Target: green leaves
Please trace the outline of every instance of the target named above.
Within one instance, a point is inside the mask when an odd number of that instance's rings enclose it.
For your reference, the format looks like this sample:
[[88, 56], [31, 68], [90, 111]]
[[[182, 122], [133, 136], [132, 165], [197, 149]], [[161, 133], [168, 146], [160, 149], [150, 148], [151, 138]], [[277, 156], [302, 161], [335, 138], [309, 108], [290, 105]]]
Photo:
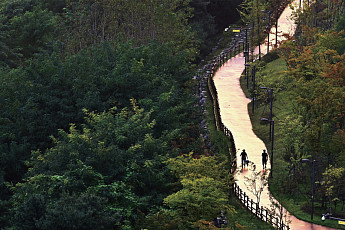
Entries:
[[179, 216], [185, 216], [187, 220], [193, 223], [199, 220], [210, 220], [214, 219], [221, 210], [232, 212], [233, 211], [228, 204], [228, 198], [226, 193], [222, 189], [219, 185], [219, 183], [212, 178], [206, 177], [202, 177], [197, 179], [182, 179], [181, 183], [182, 183], [183, 188], [179, 191], [165, 198], [164, 201], [168, 206], [174, 210], [176, 210]]
[[73, 51], [106, 41], [117, 41], [122, 40], [126, 41], [133, 40], [135, 44], [146, 44], [151, 41], [158, 40], [161, 44], [170, 43], [179, 51], [186, 49], [191, 49], [195, 48], [193, 41], [194, 36], [188, 25], [188, 20], [191, 16], [191, 8], [188, 7], [188, 1], [184, 0], [166, 1], [160, 1], [156, 0], [152, 1], [127, 1], [119, 0], [113, 1], [105, 0], [93, 2], [79, 0], [81, 1], [66, 1], [65, 23], [67, 26], [66, 34], [70, 32], [72, 36], [67, 36], [66, 41], [68, 50]]
[[[176, 188], [176, 179], [163, 162], [180, 152], [188, 152], [198, 145], [197, 110], [193, 105], [195, 99], [192, 95], [189, 80], [190, 62], [196, 55], [198, 42], [188, 23], [193, 13], [188, 0], [141, 1], [105, 0], [98, 1], [80, 0], [74, 1], [5, 0], [0, 3], [0, 58], [7, 60], [0, 64], [0, 142], [0, 174], [1, 198], [8, 198], [11, 194], [5, 187], [6, 182], [13, 182], [11, 205], [12, 227], [20, 229], [48, 228], [53, 229], [93, 229], [128, 228], [135, 226], [138, 213], [145, 215], [161, 207], [164, 198]], [[216, 182], [206, 181], [210, 185]]]
[[345, 182], [345, 168], [341, 167], [337, 167], [330, 165], [325, 171], [322, 175], [321, 187], [321, 191], [324, 196], [328, 198], [329, 202], [330, 210], [331, 212], [332, 202], [333, 202], [335, 206], [335, 210], [336, 208], [337, 202], [341, 200], [340, 199], [344, 200], [344, 194], [345, 190], [343, 185]]
[[196, 224], [199, 220], [207, 220], [209, 221], [215, 218], [218, 213], [222, 210], [227, 210], [230, 214], [234, 212], [233, 208], [228, 205], [228, 198], [227, 193], [231, 182], [229, 172], [225, 169], [226, 161], [219, 163], [218, 158], [214, 156], [198, 156], [191, 153], [187, 156], [180, 156], [176, 158], [172, 158], [167, 161], [168, 166], [180, 179], [182, 189], [175, 193], [170, 195], [164, 199], [164, 203], [170, 207], [176, 214], [175, 218], [184, 217], [188, 224], [191, 225], [192, 223]]
[[[87, 123], [83, 126], [83, 130], [79, 131], [75, 125], [71, 125], [69, 132], [60, 131], [60, 136], [55, 139], [55, 146], [42, 153], [38, 151], [33, 153], [33, 157], [29, 164], [31, 168], [30, 175], [25, 182], [17, 184], [13, 189], [15, 193], [12, 199], [14, 206], [14, 221], [19, 221], [14, 225], [18, 227], [29, 220], [30, 225], [56, 229], [63, 228], [69, 229], [84, 228], [106, 229], [114, 225], [126, 225], [133, 214], [135, 208], [147, 209], [150, 203], [139, 204], [138, 194], [154, 203], [158, 202], [154, 196], [161, 191], [165, 184], [156, 185], [167, 171], [162, 170], [161, 160], [158, 156], [161, 142], [150, 135], [153, 125], [150, 119], [150, 114], [139, 108], [133, 99], [131, 110], [124, 109], [118, 113], [115, 108], [110, 111], [98, 114], [94, 113], [87, 113]], [[29, 208], [34, 208], [39, 204], [39, 213], [34, 214], [38, 216], [30, 220], [24, 212], [31, 212]], [[152, 160], [149, 165], [147, 159]], [[155, 147], [151, 148], [154, 142]]]

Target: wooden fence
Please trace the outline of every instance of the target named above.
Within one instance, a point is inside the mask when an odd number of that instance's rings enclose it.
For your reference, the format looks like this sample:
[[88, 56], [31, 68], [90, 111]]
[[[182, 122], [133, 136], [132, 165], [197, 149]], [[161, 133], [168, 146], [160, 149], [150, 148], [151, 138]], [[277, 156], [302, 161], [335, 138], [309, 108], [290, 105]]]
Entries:
[[273, 212], [267, 209], [262, 206], [260, 207], [259, 205], [246, 195], [246, 193], [241, 190], [239, 186], [235, 183], [234, 184], [233, 189], [235, 194], [243, 205], [256, 216], [261, 219], [261, 220], [270, 224], [274, 227], [281, 230], [290, 230], [290, 229], [289, 225], [284, 223], [283, 219], [274, 214]]

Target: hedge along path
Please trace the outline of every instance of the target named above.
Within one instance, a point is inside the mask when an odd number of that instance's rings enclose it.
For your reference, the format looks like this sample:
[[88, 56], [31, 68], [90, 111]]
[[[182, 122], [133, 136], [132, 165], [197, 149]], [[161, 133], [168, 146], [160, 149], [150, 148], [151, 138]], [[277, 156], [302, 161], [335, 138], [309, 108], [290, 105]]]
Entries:
[[[252, 126], [248, 112], [248, 104], [250, 101], [244, 94], [240, 85], [240, 78], [244, 68], [245, 61], [243, 53], [241, 53], [226, 62], [223, 66], [218, 69], [213, 78], [218, 94], [218, 99], [222, 121], [226, 128], [230, 130], [233, 136], [237, 151], [237, 164], [239, 167], [235, 174], [236, 184], [252, 199], [256, 202], [256, 197], [248, 190], [245, 184], [245, 176], [249, 176], [250, 172], [248, 169], [241, 171], [241, 164], [240, 153], [244, 148], [248, 155], [248, 159], [256, 165], [256, 171], [262, 171], [261, 153], [266, 147], [262, 140], [257, 137], [252, 130]], [[293, 12], [288, 5], [282, 13], [278, 20], [278, 44], [286, 38], [282, 34], [294, 35], [293, 34], [297, 26], [291, 16]], [[302, 229], [325, 230], [335, 229], [326, 227], [300, 220], [288, 213], [287, 212], [290, 229], [298, 230]], [[269, 191], [267, 185], [261, 195], [260, 202], [260, 206], [263, 206], [267, 209], [271, 209], [272, 202], [269, 198]], [[270, 50], [274, 49], [275, 41], [275, 27], [272, 27], [270, 37]], [[262, 54], [267, 54], [267, 39], [261, 46], [261, 50]], [[293, 4], [296, 8], [299, 4], [299, 0], [294, 0]], [[259, 53], [259, 47], [256, 47], [254, 51], [256, 55]], [[270, 159], [268, 161], [266, 170], [270, 170]], [[275, 167], [274, 170], [280, 170]]]

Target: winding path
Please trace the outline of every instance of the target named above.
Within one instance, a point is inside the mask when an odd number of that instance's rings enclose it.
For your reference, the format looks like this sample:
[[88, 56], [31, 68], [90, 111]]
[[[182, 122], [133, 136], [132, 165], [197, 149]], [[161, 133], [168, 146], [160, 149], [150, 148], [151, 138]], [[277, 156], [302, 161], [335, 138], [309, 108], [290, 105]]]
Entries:
[[[248, 113], [247, 105], [250, 101], [244, 94], [240, 85], [240, 77], [244, 69], [245, 60], [244, 59], [243, 53], [241, 53], [227, 61], [216, 73], [213, 79], [218, 92], [218, 96], [220, 111], [223, 123], [232, 133], [237, 149], [239, 150], [246, 149], [249, 160], [257, 166], [257, 170], [261, 170], [261, 151], [266, 148], [262, 140], [257, 137], [252, 130], [252, 125]], [[293, 34], [296, 28], [295, 22], [289, 17], [292, 15], [292, 11], [288, 5], [281, 15], [278, 22], [278, 31], [280, 34], [278, 37], [278, 41], [284, 40], [283, 33]], [[306, 229], [321, 230], [330, 230], [331, 228], [309, 223], [298, 219], [288, 213], [291, 222], [289, 225], [291, 229], [296, 230]], [[255, 196], [247, 189], [244, 183], [244, 176], [249, 174], [248, 170], [244, 170], [243, 172], [239, 171], [236, 175], [237, 184], [248, 196], [254, 200], [256, 200]], [[268, 187], [266, 186], [261, 196], [260, 205], [270, 209], [271, 202], [269, 199], [269, 195]], [[267, 53], [267, 45], [261, 45], [261, 51], [263, 54]], [[237, 165], [241, 165], [240, 158], [240, 151], [237, 151], [237, 158], [238, 160]], [[275, 36], [270, 36], [270, 41], [275, 45]], [[296, 6], [299, 4], [299, 0], [295, 0], [293, 4]], [[275, 28], [272, 28], [271, 33], [275, 34]], [[255, 54], [258, 54], [258, 47], [255, 48]], [[268, 161], [267, 167], [269, 171], [270, 166]]]

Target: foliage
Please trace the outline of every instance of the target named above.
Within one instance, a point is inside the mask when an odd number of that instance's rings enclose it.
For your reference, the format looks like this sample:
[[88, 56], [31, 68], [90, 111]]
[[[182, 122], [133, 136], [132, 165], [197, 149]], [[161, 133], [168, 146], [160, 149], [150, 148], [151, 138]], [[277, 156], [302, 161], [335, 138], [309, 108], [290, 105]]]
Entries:
[[[0, 2], [0, 151], [0, 228], [33, 229], [41, 228], [64, 229], [77, 229], [141, 228], [140, 222], [155, 216], [156, 210], [171, 223], [172, 229], [176, 229], [176, 219], [162, 208], [164, 198], [179, 188], [179, 184], [163, 162], [179, 153], [202, 152], [199, 125], [200, 115], [195, 105], [194, 90], [190, 72], [195, 67], [191, 64], [201, 48], [206, 50], [213, 45], [209, 43], [226, 21], [221, 19], [229, 9], [233, 12], [238, 1], [229, 2], [196, 0], [137, 1], [109, 0], [94, 1], [82, 0], [5, 0]], [[216, 193], [224, 194], [223, 188], [214, 179], [202, 181], [197, 185], [187, 185], [195, 191], [206, 185], [217, 184]], [[222, 16], [217, 15], [218, 10], [222, 12]]]
[[164, 202], [173, 210], [175, 218], [180, 217], [185, 219], [187, 226], [195, 224], [200, 220], [213, 220], [221, 210], [226, 210], [230, 215], [234, 212], [233, 207], [229, 206], [227, 192], [229, 188], [230, 184], [229, 172], [223, 167], [226, 162], [218, 163], [217, 157], [213, 156], [207, 156], [193, 157], [192, 153], [187, 156], [180, 156], [176, 158], [170, 158], [167, 162], [169, 168], [174, 171], [181, 180], [182, 189], [175, 193], [170, 195], [164, 199]]
[[[104, 0], [95, 2], [82, 0], [75, 1], [70, 0], [66, 2], [65, 13], [62, 15], [66, 25], [65, 41], [67, 50], [74, 52], [91, 45], [111, 40], [121, 40], [128, 41], [132, 39], [140, 44], [144, 44], [149, 41], [156, 40], [162, 43], [170, 43], [176, 47], [178, 51], [185, 49], [191, 49], [195, 47], [191, 46], [195, 38], [188, 25], [188, 20], [191, 16], [191, 8], [187, 6], [189, 1], [184, 0], [164, 1], [128, 1], [118, 0], [114, 1]], [[190, 51], [195, 53], [195, 49]]]
[[[150, 113], [141, 109], [132, 101], [132, 110], [124, 109], [118, 113], [116, 108], [100, 114], [87, 113], [87, 123], [83, 126], [83, 130], [79, 132], [73, 124], [68, 133], [61, 130], [58, 138], [54, 138], [55, 146], [49, 149], [44, 153], [37, 151], [33, 153], [33, 157], [29, 164], [29, 176], [24, 183], [19, 183], [13, 188], [15, 193], [12, 199], [14, 206], [14, 224], [19, 225], [27, 222], [31, 225], [41, 225], [46, 227], [53, 226], [58, 229], [68, 226], [72, 229], [79, 228], [75, 223], [88, 229], [95, 225], [100, 229], [105, 229], [114, 224], [119, 225], [124, 225], [132, 220], [136, 208], [146, 211], [154, 204], [159, 204], [168, 190], [169, 177], [172, 178], [162, 164], [162, 159], [166, 150], [166, 143], [151, 136], [154, 121], [150, 121]], [[24, 213], [32, 214], [34, 209], [39, 211], [33, 219]], [[71, 201], [75, 199], [75, 195], [80, 197], [71, 205]], [[39, 208], [35, 209], [36, 205], [40, 205]], [[37, 194], [38, 200], [33, 196]]]
[[[57, 53], [36, 56], [28, 62], [26, 67], [9, 70], [1, 70], [1, 100], [2, 106], [0, 111], [2, 124], [1, 129], [1, 180], [2, 184], [1, 195], [3, 199], [12, 195], [4, 185], [6, 181], [16, 183], [21, 179], [27, 168], [23, 161], [29, 160], [31, 150], [34, 155], [28, 166], [33, 167], [29, 175], [45, 174], [54, 175], [63, 172], [80, 160], [103, 175], [107, 183], [115, 178], [124, 179], [129, 172], [134, 175], [128, 178], [142, 198], [141, 211], [148, 212], [149, 206], [158, 205], [171, 188], [165, 182], [174, 180], [167, 170], [162, 170], [162, 162], [170, 156], [174, 156], [179, 152], [188, 152], [192, 149], [198, 149], [198, 139], [197, 112], [193, 106], [194, 100], [187, 85], [189, 67], [185, 55], [175, 53], [166, 45], [152, 44], [135, 48], [129, 44], [114, 46], [105, 43], [98, 47], [68, 56], [63, 61]], [[84, 139], [79, 132], [80, 127], [86, 132], [98, 131], [99, 143]], [[117, 124], [110, 125], [112, 114], [118, 114]], [[138, 102], [147, 112], [142, 112], [131, 98], [137, 98]], [[134, 106], [135, 114], [124, 108]], [[98, 128], [90, 127], [86, 124], [81, 125], [87, 121]], [[140, 162], [134, 160], [130, 156], [141, 158]], [[135, 141], [139, 135], [141, 139], [140, 144]], [[44, 155], [45, 162], [38, 160]], [[60, 137], [51, 140], [51, 135]], [[163, 61], [170, 56], [169, 62]], [[74, 140], [67, 144], [72, 136]], [[148, 174], [139, 174], [145, 170]], [[149, 116], [152, 121], [146, 122]], [[88, 111], [85, 119], [84, 111]], [[127, 158], [134, 161], [128, 163]], [[96, 150], [100, 153], [93, 155]], [[109, 143], [112, 147], [106, 148]]]
[[328, 198], [330, 206], [330, 212], [328, 213], [333, 213], [331, 212], [332, 202], [334, 202], [336, 206], [336, 203], [341, 200], [339, 199], [341, 198], [343, 199], [344, 190], [344, 186], [342, 186], [345, 181], [345, 168], [341, 167], [337, 168], [331, 165], [325, 170], [325, 171], [322, 175], [321, 187], [322, 191], [327, 198]]
[[[330, 201], [328, 206], [335, 207], [343, 198], [338, 191], [330, 197], [326, 195], [326, 187], [331, 188], [332, 182], [327, 186], [325, 180], [331, 181], [323, 174], [331, 174], [332, 170], [328, 171], [331, 165], [340, 170], [344, 169], [344, 138], [343, 134], [344, 124], [344, 102], [343, 71], [344, 40], [343, 32], [321, 31], [314, 27], [299, 25], [294, 41], [290, 40], [283, 43], [277, 51], [286, 62], [288, 68], [283, 75], [276, 72], [277, 67], [272, 66], [278, 61], [267, 64], [262, 74], [258, 73], [258, 80], [265, 84], [274, 85], [274, 102], [273, 100], [275, 127], [275, 159], [274, 163], [276, 170], [273, 178], [270, 182], [270, 187], [275, 195], [279, 194], [284, 195], [281, 197], [291, 212], [295, 212], [297, 216], [308, 220], [306, 213], [299, 214], [303, 211], [301, 207], [306, 204], [311, 192], [311, 167], [301, 167], [300, 160], [309, 157], [317, 161], [315, 173], [316, 181], [323, 181], [324, 185], [318, 182], [315, 186], [315, 208], [317, 213], [324, 213], [327, 207], [326, 200]], [[254, 128], [260, 131], [260, 135], [269, 145], [268, 138], [261, 133], [263, 128]], [[310, 212], [311, 208], [303, 210]], [[260, 102], [265, 103], [265, 99]], [[260, 108], [264, 107], [263, 103]]]

